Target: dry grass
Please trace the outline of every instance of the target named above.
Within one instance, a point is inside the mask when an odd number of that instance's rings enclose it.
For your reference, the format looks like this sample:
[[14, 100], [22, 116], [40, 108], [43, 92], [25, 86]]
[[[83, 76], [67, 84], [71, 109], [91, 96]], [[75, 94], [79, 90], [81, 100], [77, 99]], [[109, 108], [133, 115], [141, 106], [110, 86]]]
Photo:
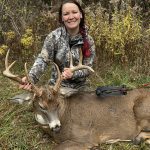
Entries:
[[[50, 150], [55, 143], [51, 138], [42, 131], [37, 123], [34, 118], [32, 107], [33, 106], [25, 105], [18, 105], [11, 102], [7, 99], [23, 91], [17, 89], [19, 88], [13, 82], [8, 79], [4, 78], [1, 74], [0, 76], [0, 82], [1, 80], [0, 87], [1, 98], [0, 105], [0, 149], [3, 150], [37, 150]], [[140, 145], [134, 145], [131, 143], [118, 143], [116, 144], [107, 145], [105, 144], [99, 145], [99, 150], [150, 150], [148, 146], [143, 143]], [[95, 81], [96, 83], [96, 78]]]
[[35, 122], [33, 113], [32, 108], [31, 106], [25, 105], [18, 105], [11, 102], [7, 99], [23, 91], [18, 91], [18, 87], [12, 82], [4, 77], [0, 76], [0, 80], [2, 81], [0, 84], [1, 89], [0, 90], [1, 95], [0, 108], [0, 149], [5, 150], [33, 150], [35, 149], [40, 150], [45, 150], [49, 149], [50, 150], [53, 144], [53, 141], [46, 135], [43, 132], [39, 127], [39, 125]]

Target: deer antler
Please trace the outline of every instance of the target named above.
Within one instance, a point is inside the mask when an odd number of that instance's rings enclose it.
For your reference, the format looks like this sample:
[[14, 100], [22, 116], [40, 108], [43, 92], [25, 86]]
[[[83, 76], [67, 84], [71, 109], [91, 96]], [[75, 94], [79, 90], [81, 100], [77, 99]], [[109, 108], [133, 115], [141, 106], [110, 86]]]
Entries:
[[82, 54], [82, 50], [80, 48], [79, 53], [80, 53], [79, 60], [79, 64], [77, 66], [73, 66], [73, 64], [72, 55], [70, 51], [69, 50], [70, 56], [70, 67], [72, 72], [76, 71], [77, 70], [83, 69], [87, 69], [91, 71], [91, 72], [95, 72], [94, 71], [91, 67], [84, 65], [82, 65], [82, 56], [83, 58]]
[[[70, 60], [70, 68], [72, 72], [76, 71], [77, 70], [83, 69], [87, 69], [91, 71], [91, 72], [95, 72], [94, 71], [91, 67], [84, 65], [82, 65], [82, 56], [83, 58], [81, 48], [79, 52], [80, 52], [79, 64], [77, 66], [73, 66], [73, 64], [72, 55], [70, 51], [69, 50]], [[56, 91], [58, 91], [62, 80], [63, 80], [63, 78], [57, 65], [57, 64], [54, 63], [54, 65], [55, 65], [57, 70], [58, 76], [56, 83], [53, 89]]]
[[8, 64], [8, 58], [10, 50], [8, 50], [5, 58], [5, 70], [3, 71], [3, 75], [21, 84], [23, 84], [22, 80], [19, 76], [18, 78], [18, 75], [15, 75], [10, 72], [10, 70], [15, 63], [17, 61], [15, 61], [9, 65]]
[[[8, 59], [10, 50], [8, 50], [5, 58], [5, 70], [3, 71], [3, 75], [9, 78], [10, 79], [11, 79], [19, 83], [20, 84], [25, 84], [22, 80], [18, 75], [15, 75], [10, 72], [10, 70], [15, 63], [17, 61], [15, 61], [9, 65], [8, 64]], [[32, 92], [37, 95], [40, 95], [41, 91], [40, 89], [33, 84], [32, 83], [28, 74], [26, 63], [25, 64], [25, 71], [27, 79], [28, 82], [31, 83], [32, 87], [30, 92]]]
[[32, 83], [31, 78], [29, 76], [27, 67], [27, 63], [25, 63], [24, 68], [25, 68], [25, 72], [27, 80], [32, 86], [31, 88], [31, 92], [33, 92], [35, 94], [40, 96], [41, 94], [41, 89], [36, 86], [36, 85]]
[[55, 86], [52, 88], [56, 91], [58, 91], [58, 90], [60, 86], [60, 84], [63, 79], [63, 78], [57, 65], [57, 64], [54, 63], [54, 64], [56, 67], [58, 75], [58, 78], [57, 78]]

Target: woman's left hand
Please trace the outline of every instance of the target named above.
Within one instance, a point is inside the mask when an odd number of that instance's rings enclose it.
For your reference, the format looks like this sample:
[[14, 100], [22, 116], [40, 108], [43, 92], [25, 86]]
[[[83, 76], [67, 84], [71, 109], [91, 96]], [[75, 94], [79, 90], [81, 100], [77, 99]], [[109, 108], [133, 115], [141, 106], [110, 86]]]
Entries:
[[64, 71], [62, 73], [63, 79], [68, 79], [72, 78], [73, 74], [70, 68], [64, 68]]

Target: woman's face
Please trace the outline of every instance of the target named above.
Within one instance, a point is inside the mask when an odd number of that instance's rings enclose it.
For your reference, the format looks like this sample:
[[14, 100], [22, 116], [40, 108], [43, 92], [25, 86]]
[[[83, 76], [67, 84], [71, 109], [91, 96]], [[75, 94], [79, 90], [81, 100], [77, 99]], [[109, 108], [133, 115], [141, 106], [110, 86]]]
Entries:
[[82, 15], [77, 5], [73, 3], [67, 3], [63, 5], [62, 8], [62, 20], [64, 23], [64, 24], [69, 31], [71, 30], [78, 29], [79, 29], [80, 19], [81, 21]]

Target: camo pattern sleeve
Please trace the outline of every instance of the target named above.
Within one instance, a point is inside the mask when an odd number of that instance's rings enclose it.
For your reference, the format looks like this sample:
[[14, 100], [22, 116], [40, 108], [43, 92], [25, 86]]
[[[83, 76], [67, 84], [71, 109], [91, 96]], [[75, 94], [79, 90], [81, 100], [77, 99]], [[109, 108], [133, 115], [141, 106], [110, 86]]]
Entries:
[[[89, 35], [88, 34], [88, 39], [90, 47], [90, 51], [91, 53], [89, 57], [83, 57], [83, 64], [91, 67], [93, 66], [93, 64], [95, 56], [95, 46], [93, 38]], [[72, 78], [73, 80], [79, 78], [87, 78], [85, 77], [89, 76], [90, 73], [88, 69], [84, 69], [76, 71], [75, 71]]]
[[[60, 72], [63, 72], [64, 68], [68, 68], [70, 59], [69, 54], [69, 50], [72, 54], [73, 60], [73, 65], [78, 65], [79, 61], [79, 51], [81, 48], [83, 44], [83, 39], [81, 34], [75, 35], [77, 36], [72, 37], [67, 33], [65, 27], [60, 27], [50, 33], [46, 38], [44, 42], [42, 50], [35, 61], [29, 73], [29, 75], [31, 78], [33, 83], [37, 83], [38, 82], [40, 77], [44, 72], [50, 63], [51, 62], [55, 62], [58, 66], [60, 70]], [[86, 68], [81, 70], [75, 71], [73, 75], [73, 78], [65, 80], [62, 81], [61, 85], [67, 87], [75, 88], [81, 85], [84, 85], [86, 78], [89, 74], [89, 72]], [[88, 34], [87, 39], [89, 41], [89, 45], [90, 55], [87, 57], [83, 57], [83, 64], [92, 67], [95, 55], [95, 47], [93, 39]], [[55, 65], [51, 65], [51, 73], [49, 83], [51, 85], [55, 85], [58, 75]]]
[[53, 32], [49, 34], [46, 38], [43, 45], [41, 53], [39, 54], [32, 67], [29, 73], [29, 77], [30, 76], [33, 83], [37, 83], [38, 82], [40, 77], [43, 73], [47, 67], [49, 63], [49, 62], [53, 61], [54, 57], [54, 48], [55, 40], [54, 40], [55, 38], [53, 34]]

